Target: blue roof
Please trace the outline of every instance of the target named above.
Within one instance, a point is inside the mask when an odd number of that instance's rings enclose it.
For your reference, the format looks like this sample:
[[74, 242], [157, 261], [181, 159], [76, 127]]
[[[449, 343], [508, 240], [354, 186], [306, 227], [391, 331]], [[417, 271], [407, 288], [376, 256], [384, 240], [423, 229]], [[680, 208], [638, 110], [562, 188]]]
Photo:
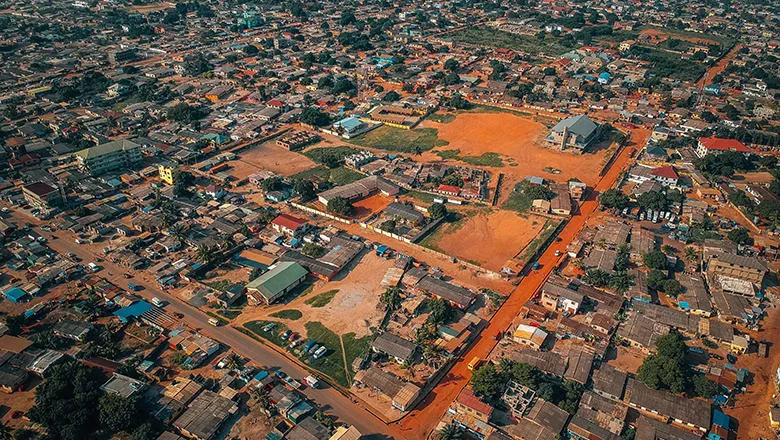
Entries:
[[608, 79], [612, 76], [607, 72], [602, 72], [604, 73], [598, 74], [599, 78]]
[[358, 118], [354, 117], [349, 117], [336, 122], [334, 125], [338, 127], [341, 127], [348, 131], [351, 131], [359, 128], [362, 123]]
[[29, 295], [25, 291], [18, 287], [14, 287], [4, 292], [5, 297], [14, 303], [18, 302], [27, 295]]
[[153, 305], [143, 300], [140, 300], [128, 306], [122, 308], [114, 312], [113, 315], [117, 316], [121, 320], [125, 322], [129, 320], [129, 318], [137, 318], [146, 312], [154, 308]]
[[714, 410], [713, 419], [713, 424], [723, 427], [727, 429], [729, 428], [730, 421], [730, 417], [718, 410]]
[[259, 381], [261, 381], [268, 377], [269, 375], [269, 373], [267, 371], [263, 370], [259, 372], [253, 378]]
[[110, 186], [114, 187], [118, 187], [122, 185], [123, 184], [119, 179], [113, 178], [108, 180], [107, 181], [106, 183]]

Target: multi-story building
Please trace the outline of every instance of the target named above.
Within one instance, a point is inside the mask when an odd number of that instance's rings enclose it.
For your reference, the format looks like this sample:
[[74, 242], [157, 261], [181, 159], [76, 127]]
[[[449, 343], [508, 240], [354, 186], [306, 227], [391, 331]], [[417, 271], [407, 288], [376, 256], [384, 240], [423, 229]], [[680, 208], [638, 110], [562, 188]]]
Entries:
[[126, 139], [108, 142], [94, 147], [86, 148], [75, 153], [79, 166], [82, 170], [94, 176], [118, 169], [127, 169], [141, 162], [142, 160], [140, 145]]
[[176, 185], [176, 175], [175, 171], [177, 168], [176, 166], [162, 165], [162, 164], [158, 167], [160, 179], [164, 182], [170, 185]]
[[562, 120], [552, 128], [550, 133], [545, 139], [549, 147], [561, 150], [572, 150], [576, 152], [582, 152], [593, 144], [598, 138], [601, 126], [584, 115], [574, 116]]
[[723, 253], [714, 256], [708, 261], [707, 272], [708, 277], [714, 277], [716, 274], [750, 282], [760, 286], [768, 270], [767, 266], [757, 258], [728, 253]]
[[36, 182], [22, 187], [22, 191], [25, 199], [30, 205], [40, 208], [48, 208], [60, 205], [63, 200], [58, 189], [44, 182]]

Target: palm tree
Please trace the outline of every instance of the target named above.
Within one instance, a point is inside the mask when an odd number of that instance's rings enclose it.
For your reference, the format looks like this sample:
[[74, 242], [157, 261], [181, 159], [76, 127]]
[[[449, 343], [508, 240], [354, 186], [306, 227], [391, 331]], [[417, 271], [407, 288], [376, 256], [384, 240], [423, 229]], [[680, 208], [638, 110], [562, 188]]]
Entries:
[[240, 360], [238, 356], [234, 353], [231, 353], [225, 360], [225, 367], [228, 369], [232, 370], [236, 368], [240, 365]]
[[209, 262], [212, 260], [213, 256], [214, 253], [212, 248], [204, 244], [202, 244], [197, 247], [198, 252], [198, 256], [201, 261], [205, 262]]
[[453, 424], [449, 424], [440, 430], [437, 435], [437, 440], [460, 440], [463, 436], [462, 428], [458, 426]]
[[184, 241], [184, 237], [185, 227], [184, 225], [180, 223], [175, 223], [172, 227], [170, 231], [170, 235], [176, 239], [181, 243]]
[[380, 302], [385, 305], [385, 309], [390, 311], [395, 310], [399, 307], [401, 303], [400, 290], [398, 287], [390, 287], [381, 295]]
[[11, 440], [12, 438], [11, 429], [8, 425], [4, 423], [0, 423], [0, 440]]
[[694, 262], [698, 260], [698, 253], [693, 247], [689, 246], [685, 248], [684, 259], [689, 262]]

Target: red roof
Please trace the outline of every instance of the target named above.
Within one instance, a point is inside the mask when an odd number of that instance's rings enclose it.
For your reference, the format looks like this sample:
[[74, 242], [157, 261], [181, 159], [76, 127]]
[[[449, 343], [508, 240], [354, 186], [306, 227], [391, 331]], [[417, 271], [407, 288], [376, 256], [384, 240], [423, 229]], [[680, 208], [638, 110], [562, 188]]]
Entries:
[[707, 150], [726, 151], [735, 151], [745, 153], [749, 153], [753, 151], [747, 147], [741, 142], [735, 139], [728, 139], [712, 137], [704, 137], [699, 139], [699, 141]]
[[24, 188], [36, 195], [40, 197], [44, 197], [49, 194], [53, 192], [57, 191], [57, 189], [43, 182], [37, 182], [25, 186]]
[[493, 412], [493, 407], [481, 401], [473, 392], [470, 388], [466, 387], [458, 394], [457, 400], [460, 404], [473, 409], [480, 413], [489, 415]]
[[306, 220], [301, 219], [285, 214], [281, 214], [272, 220], [272, 224], [291, 230], [295, 230], [299, 227], [306, 223]]
[[664, 167], [659, 167], [652, 169], [651, 173], [656, 176], [672, 179], [676, 179], [680, 178], [672, 166], [662, 166]]
[[268, 102], [268, 105], [275, 107], [282, 107], [285, 105], [281, 100], [275, 99], [273, 99]]
[[450, 185], [440, 184], [437, 189], [437, 190], [441, 192], [458, 194], [462, 191], [459, 187]]

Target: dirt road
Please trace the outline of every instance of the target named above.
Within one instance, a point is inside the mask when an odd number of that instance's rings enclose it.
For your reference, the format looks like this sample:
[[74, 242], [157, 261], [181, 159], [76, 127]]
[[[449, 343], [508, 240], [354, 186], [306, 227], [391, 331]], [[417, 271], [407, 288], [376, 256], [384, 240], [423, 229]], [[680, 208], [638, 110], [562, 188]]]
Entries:
[[736, 55], [742, 47], [742, 44], [738, 44], [733, 47], [731, 51], [727, 54], [706, 72], [701, 79], [697, 82], [697, 86], [701, 88], [712, 82], [712, 80], [716, 75], [724, 70], [728, 66], [730, 62]]
[[[180, 298], [168, 294], [158, 289], [151, 278], [144, 272], [135, 272], [133, 281], [143, 286], [143, 290], [135, 293], [149, 300], [155, 296], [168, 303], [165, 310], [171, 314], [178, 312], [184, 315], [183, 322], [188, 326], [228, 346], [236, 352], [251, 359], [265, 368], [279, 368], [298, 380], [302, 380], [309, 372], [284, 356], [233, 328], [228, 326], [214, 327], [208, 324], [209, 316], [201, 311], [182, 302]], [[343, 395], [336, 389], [329, 386], [316, 389], [308, 387], [303, 391], [309, 399], [318, 404], [326, 413], [336, 416], [340, 421], [355, 426], [369, 438], [383, 439], [388, 437], [388, 428], [383, 422], [362, 408], [352, 403], [351, 399]], [[95, 260], [98, 255], [85, 246], [76, 244], [73, 235], [66, 231], [56, 231], [54, 234], [39, 230], [40, 234], [47, 238], [49, 247], [63, 255], [72, 252], [82, 260], [84, 264]], [[99, 275], [120, 287], [126, 286], [127, 280], [121, 275], [129, 270], [107, 260], [100, 263], [103, 268]], [[15, 212], [19, 224], [40, 222], [32, 217], [27, 217]]]
[[[607, 173], [598, 182], [588, 198], [581, 206], [579, 212], [572, 217], [559, 235], [560, 241], [554, 242], [545, 252], [539, 260], [541, 267], [524, 278], [494, 317], [470, 350], [460, 358], [450, 371], [415, 410], [392, 426], [400, 432], [399, 438], [412, 439], [425, 439], [436, 426], [442, 415], [461, 390], [468, 382], [471, 375], [466, 364], [474, 357], [486, 358], [498, 342], [494, 338], [496, 334], [507, 330], [522, 307], [539, 289], [565, 253], [566, 246], [573, 240], [598, 206], [596, 194], [612, 187], [623, 170], [627, 169], [632, 160], [632, 152], [642, 147], [651, 132], [637, 129], [631, 133], [629, 145], [625, 148]], [[561, 257], [555, 257], [555, 251], [561, 251]]]

